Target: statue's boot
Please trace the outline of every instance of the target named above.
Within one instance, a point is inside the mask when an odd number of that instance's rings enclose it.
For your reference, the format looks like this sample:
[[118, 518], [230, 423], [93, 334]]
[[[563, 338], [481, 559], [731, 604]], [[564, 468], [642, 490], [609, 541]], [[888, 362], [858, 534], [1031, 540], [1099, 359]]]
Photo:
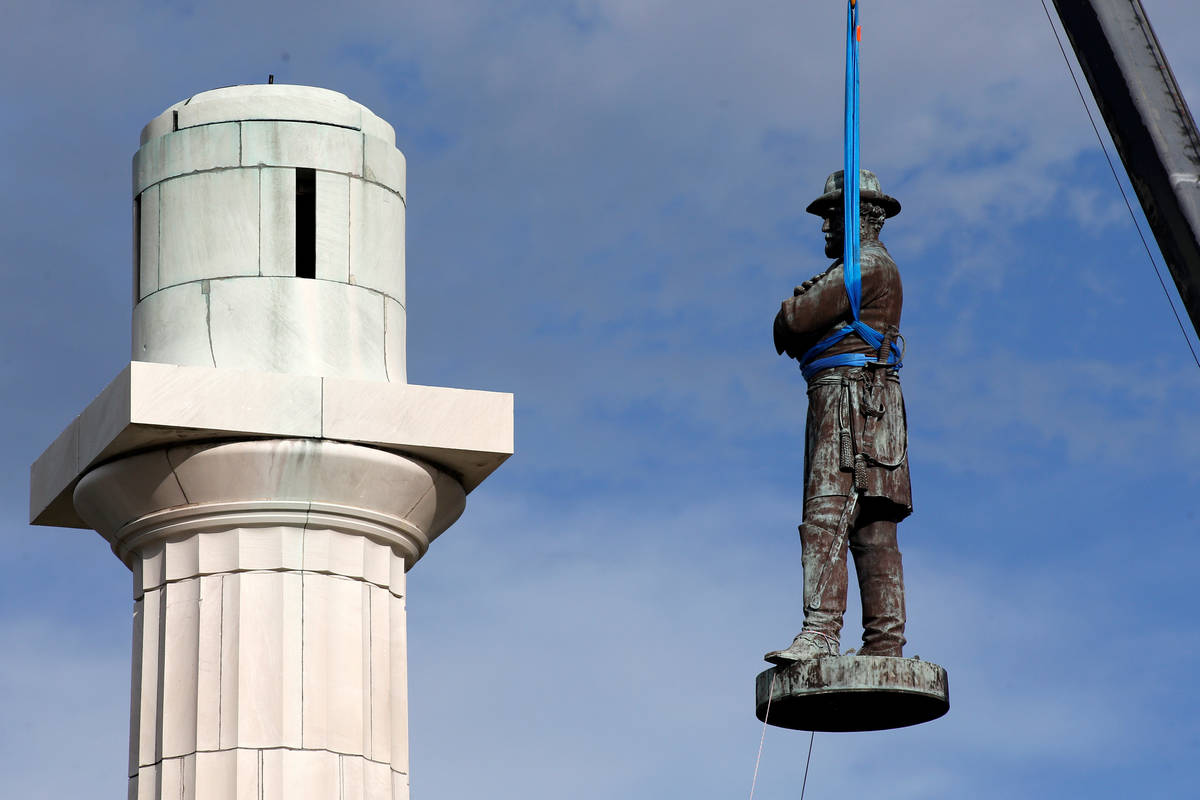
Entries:
[[896, 543], [896, 522], [880, 521], [861, 527], [851, 544], [861, 595], [863, 634], [863, 645], [857, 655], [901, 657], [904, 644], [905, 610], [902, 558]]
[[793, 643], [786, 650], [768, 652], [764, 657], [767, 662], [782, 666], [798, 661], [803, 661], [828, 656], [838, 656], [838, 640], [816, 631], [803, 630], [794, 639]]
[[[804, 580], [804, 607], [805, 619], [802, 631], [796, 636], [791, 646], [784, 650], [768, 653], [763, 657], [768, 662], [779, 665], [826, 656], [839, 655], [839, 637], [846, 605], [847, 577], [845, 538], [839, 542], [835, 531], [816, 524], [806, 522], [800, 526]], [[838, 551], [829, 556], [836, 546]]]

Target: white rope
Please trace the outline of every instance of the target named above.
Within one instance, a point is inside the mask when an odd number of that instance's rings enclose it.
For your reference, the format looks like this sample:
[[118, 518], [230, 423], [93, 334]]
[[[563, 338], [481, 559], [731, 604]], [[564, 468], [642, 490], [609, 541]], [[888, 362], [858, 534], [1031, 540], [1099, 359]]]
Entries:
[[768, 700], [766, 710], [764, 714], [762, 733], [755, 765], [749, 800], [753, 800], [756, 787], [758, 773], [765, 740], [771, 704], [773, 699], [773, 691], [777, 675], [773, 669], [772, 674], [772, 678], [768, 695]]

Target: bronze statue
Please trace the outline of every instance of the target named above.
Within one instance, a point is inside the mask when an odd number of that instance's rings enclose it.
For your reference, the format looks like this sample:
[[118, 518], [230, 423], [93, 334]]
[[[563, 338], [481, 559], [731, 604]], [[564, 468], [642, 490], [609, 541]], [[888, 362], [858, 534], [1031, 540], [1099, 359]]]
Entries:
[[912, 512], [905, 412], [899, 379], [902, 290], [899, 269], [878, 237], [885, 220], [899, 213], [900, 203], [882, 192], [876, 175], [863, 169], [860, 176], [861, 230], [861, 298], [859, 319], [854, 319], [843, 269], [843, 172], [836, 172], [827, 179], [824, 194], [806, 208], [824, 219], [825, 256], [839, 259], [826, 271], [804, 282], [784, 301], [773, 325], [776, 350], [800, 361], [808, 382], [803, 521], [801, 528], [805, 623], [790, 648], [766, 654], [766, 661], [779, 665], [839, 654], [839, 636], [846, 606], [848, 545], [854, 559], [862, 601], [863, 641], [857, 655], [901, 657], [904, 643], [905, 611], [901, 555], [897, 545], [897, 524]]

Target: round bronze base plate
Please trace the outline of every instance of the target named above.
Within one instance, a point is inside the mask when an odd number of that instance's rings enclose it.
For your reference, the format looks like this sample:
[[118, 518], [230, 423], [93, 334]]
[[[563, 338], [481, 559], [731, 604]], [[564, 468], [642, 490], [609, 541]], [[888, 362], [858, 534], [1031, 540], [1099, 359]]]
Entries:
[[935, 664], [917, 659], [854, 655], [825, 657], [771, 668], [759, 674], [756, 680], [756, 716], [769, 724], [788, 729], [830, 732], [874, 731], [906, 727], [937, 719], [949, 711], [948, 678], [946, 670]]

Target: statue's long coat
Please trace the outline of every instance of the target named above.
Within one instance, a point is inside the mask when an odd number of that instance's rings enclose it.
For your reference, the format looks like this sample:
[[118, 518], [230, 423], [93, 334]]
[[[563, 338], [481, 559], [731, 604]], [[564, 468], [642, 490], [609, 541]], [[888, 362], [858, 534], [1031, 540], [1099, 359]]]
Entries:
[[[854, 454], [864, 456], [865, 474], [860, 476], [860, 497], [877, 504], [897, 522], [912, 511], [910, 479], [907, 456], [907, 430], [904, 404], [897, 371], [878, 368], [836, 367], [818, 372], [810, 382], [806, 435], [804, 497], [848, 496], [855, 488], [854, 467], [846, 465], [841, 449], [842, 430], [850, 432]], [[842, 262], [837, 262], [784, 302], [773, 326], [776, 350], [799, 360], [812, 347], [853, 320], [844, 283]], [[863, 241], [861, 252], [862, 299], [859, 319], [881, 333], [891, 326], [899, 328], [903, 297], [899, 270], [883, 245], [876, 241]], [[878, 352], [852, 332], [822, 355], [861, 353], [875, 360]], [[826, 382], [832, 375], [844, 379], [837, 383]]]

